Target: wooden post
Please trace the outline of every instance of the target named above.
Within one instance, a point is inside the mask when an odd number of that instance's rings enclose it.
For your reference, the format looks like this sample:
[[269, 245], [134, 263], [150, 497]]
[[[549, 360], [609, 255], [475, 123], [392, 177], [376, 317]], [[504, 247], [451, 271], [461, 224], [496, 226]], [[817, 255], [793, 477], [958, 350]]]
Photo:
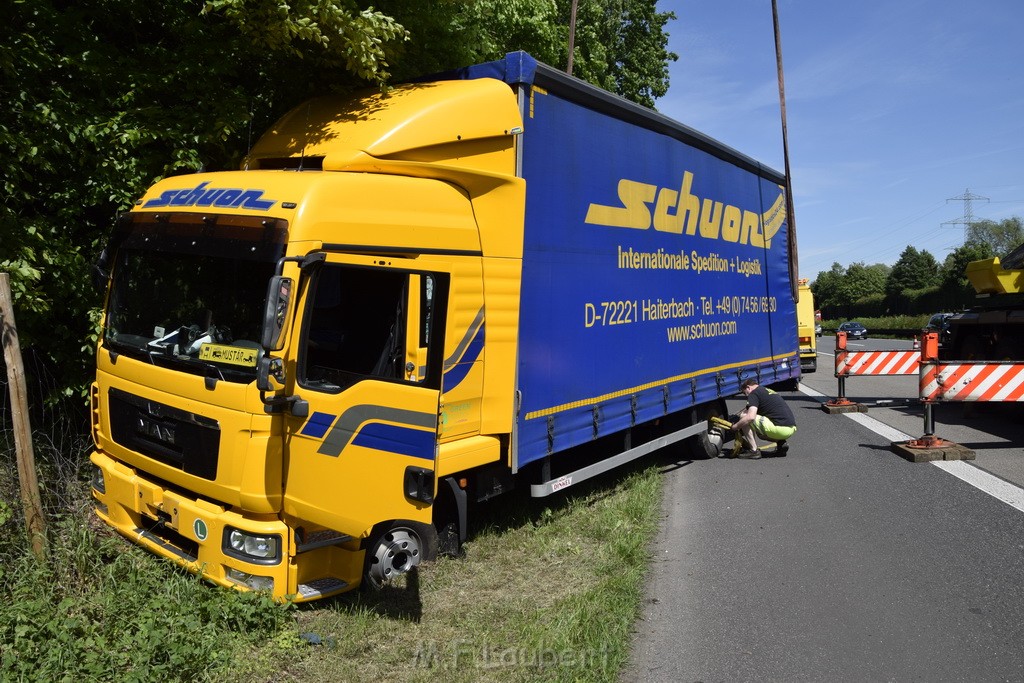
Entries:
[[29, 417], [25, 377], [15, 321], [8, 273], [0, 273], [0, 334], [10, 389], [12, 418], [21, 495], [28, 532], [31, 539], [33, 553], [39, 561], [45, 560], [45, 537], [46, 529], [34, 460], [34, 455]]

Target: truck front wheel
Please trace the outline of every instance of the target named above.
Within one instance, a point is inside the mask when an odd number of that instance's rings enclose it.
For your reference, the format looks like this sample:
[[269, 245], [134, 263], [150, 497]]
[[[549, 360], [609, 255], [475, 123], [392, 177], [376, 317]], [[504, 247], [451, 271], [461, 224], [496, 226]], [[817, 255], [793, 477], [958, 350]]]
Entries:
[[378, 590], [395, 579], [413, 570], [423, 561], [436, 559], [437, 549], [437, 535], [432, 526], [409, 521], [394, 521], [376, 527], [367, 545], [363, 579], [369, 588]]

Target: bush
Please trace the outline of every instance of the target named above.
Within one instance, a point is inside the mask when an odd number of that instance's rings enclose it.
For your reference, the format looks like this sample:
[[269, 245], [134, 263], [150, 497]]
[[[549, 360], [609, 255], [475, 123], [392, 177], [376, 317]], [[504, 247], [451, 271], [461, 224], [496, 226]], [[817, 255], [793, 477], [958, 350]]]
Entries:
[[6, 386], [0, 379], [0, 594], [7, 597], [0, 605], [0, 681], [200, 681], [236, 676], [247, 660], [243, 655], [257, 643], [295, 630], [289, 612], [263, 595], [219, 589], [129, 544], [92, 518], [87, 458], [91, 440], [82, 420], [72, 419], [77, 399], [42, 406], [32, 420], [44, 428], [34, 430], [33, 443], [44, 511], [48, 524], [46, 562], [39, 562], [32, 553], [21, 507]]
[[886, 331], [897, 336], [918, 333], [928, 322], [930, 315], [905, 315], [899, 316], [845, 318], [822, 321], [823, 333], [834, 334], [839, 325], [847, 320], [856, 320], [860, 322], [868, 329], [869, 335], [878, 336], [875, 331]]
[[46, 563], [38, 563], [27, 548], [4, 558], [0, 587], [9, 598], [0, 607], [0, 669], [3, 680], [94, 681], [199, 681], [224, 677], [246, 647], [275, 635], [291, 623], [287, 610], [261, 594], [214, 589], [201, 580], [152, 557], [115, 536], [95, 532], [80, 516], [68, 516], [52, 526]]

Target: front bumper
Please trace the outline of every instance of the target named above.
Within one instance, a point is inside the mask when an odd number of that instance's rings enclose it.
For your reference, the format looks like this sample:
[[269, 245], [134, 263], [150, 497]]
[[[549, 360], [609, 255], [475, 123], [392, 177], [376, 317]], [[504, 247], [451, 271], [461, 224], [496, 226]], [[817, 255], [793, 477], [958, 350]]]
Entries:
[[[335, 535], [324, 542], [297, 544], [295, 530], [276, 516], [245, 514], [216, 503], [193, 497], [161, 483], [147, 480], [142, 474], [100, 452], [93, 452], [90, 458], [102, 475], [100, 489], [94, 479], [93, 495], [98, 517], [129, 540], [218, 585], [243, 590], [267, 590], [276, 601], [304, 602], [344, 592], [358, 586], [362, 574], [364, 553], [351, 538]], [[278, 551], [275, 558], [242, 558], [232, 551], [226, 537], [233, 529], [247, 534], [279, 538]]]
[[812, 372], [816, 371], [817, 363], [817, 353], [815, 352], [807, 353], [801, 352], [800, 361], [801, 370], [804, 371]]

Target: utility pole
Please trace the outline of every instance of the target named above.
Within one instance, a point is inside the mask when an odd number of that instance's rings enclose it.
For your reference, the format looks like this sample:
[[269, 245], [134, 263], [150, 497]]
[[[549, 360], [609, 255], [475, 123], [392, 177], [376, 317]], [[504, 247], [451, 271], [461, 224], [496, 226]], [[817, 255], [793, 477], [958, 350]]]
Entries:
[[964, 209], [963, 218], [943, 222], [942, 225], [957, 225], [962, 224], [964, 232], [964, 243], [966, 243], [971, 224], [975, 223], [973, 212], [973, 201], [980, 200], [989, 201], [989, 198], [972, 194], [968, 187], [963, 195], [946, 199], [947, 203], [951, 201], [964, 201]]
[[572, 0], [571, 7], [569, 33], [568, 52], [568, 56], [566, 73], [571, 76], [573, 69], [574, 47], [574, 38], [575, 34], [577, 10], [578, 0]]
[[799, 300], [798, 276], [799, 272], [795, 218], [795, 211], [793, 199], [788, 142], [786, 107], [781, 37], [776, 0], [772, 0], [773, 23], [777, 66], [777, 76], [780, 105], [780, 109], [786, 185], [786, 216], [789, 232], [789, 240], [788, 244], [790, 268], [792, 269], [790, 280], [793, 294], [795, 299]]

